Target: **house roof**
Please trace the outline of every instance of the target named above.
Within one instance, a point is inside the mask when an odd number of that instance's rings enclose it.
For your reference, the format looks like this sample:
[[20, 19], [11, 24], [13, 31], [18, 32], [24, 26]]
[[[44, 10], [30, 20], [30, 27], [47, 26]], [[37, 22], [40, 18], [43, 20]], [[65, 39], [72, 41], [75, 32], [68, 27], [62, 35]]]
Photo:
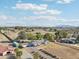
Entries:
[[6, 46], [0, 45], [0, 53], [3, 53], [8, 50], [8, 47]]

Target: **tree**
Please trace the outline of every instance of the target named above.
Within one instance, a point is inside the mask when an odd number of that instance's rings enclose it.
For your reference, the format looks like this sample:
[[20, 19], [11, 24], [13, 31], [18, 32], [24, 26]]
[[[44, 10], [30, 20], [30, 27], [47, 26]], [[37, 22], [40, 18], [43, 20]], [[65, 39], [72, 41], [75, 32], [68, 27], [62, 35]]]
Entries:
[[68, 34], [68, 33], [64, 31], [60, 31], [56, 30], [55, 33], [55, 39], [58, 40], [62, 38], [66, 38]]
[[59, 31], [56, 31], [55, 34], [55, 38], [57, 41], [60, 37]]
[[40, 33], [36, 33], [36, 36], [37, 40], [41, 40], [43, 37], [43, 35], [39, 32]]
[[76, 43], [79, 43], [79, 34], [76, 39]]
[[16, 52], [17, 59], [21, 59], [22, 53], [22, 51], [17, 51], [19, 52]]
[[33, 27], [32, 30], [33, 31], [34, 31]]
[[20, 50], [18, 49], [20, 48], [17, 48], [13, 51], [15, 51], [15, 53]]
[[36, 36], [31, 33], [27, 33], [27, 36], [28, 40], [35, 40], [36, 38]]
[[43, 35], [40, 35], [42, 34], [37, 32], [36, 35], [34, 35], [31, 33], [27, 33], [27, 36], [28, 40], [41, 40], [43, 37]]
[[50, 33], [52, 30], [53, 32], [53, 28], [49, 28]]
[[67, 32], [63, 31], [61, 31], [60, 34], [62, 38], [66, 38], [68, 34]]
[[18, 49], [20, 48], [16, 48], [15, 51], [16, 55], [16, 59], [21, 59], [22, 53], [23, 52]]
[[38, 52], [35, 52], [33, 55], [33, 59], [39, 59], [39, 55]]
[[33, 40], [37, 40], [37, 37], [35, 36], [33, 36]]
[[26, 33], [23, 31], [22, 31], [18, 33], [18, 37], [15, 39], [26, 39], [27, 37], [26, 38]]
[[55, 33], [57, 30], [58, 29], [54, 29]]
[[50, 33], [46, 33], [43, 38], [46, 39], [50, 41], [54, 41], [54, 36]]

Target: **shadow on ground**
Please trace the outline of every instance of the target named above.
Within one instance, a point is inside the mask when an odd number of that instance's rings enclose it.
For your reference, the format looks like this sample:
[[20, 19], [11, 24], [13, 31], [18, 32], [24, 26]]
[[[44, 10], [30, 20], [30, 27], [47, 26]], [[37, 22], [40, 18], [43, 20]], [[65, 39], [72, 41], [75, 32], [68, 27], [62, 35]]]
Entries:
[[7, 59], [16, 59], [15, 55], [10, 54], [10, 55], [7, 56]]

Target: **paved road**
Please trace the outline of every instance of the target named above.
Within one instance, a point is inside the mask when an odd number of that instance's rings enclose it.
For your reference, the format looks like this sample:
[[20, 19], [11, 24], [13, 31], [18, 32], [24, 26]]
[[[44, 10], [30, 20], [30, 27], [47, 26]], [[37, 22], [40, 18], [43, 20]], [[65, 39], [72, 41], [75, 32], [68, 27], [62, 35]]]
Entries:
[[45, 51], [46, 51], [51, 54], [56, 55], [58, 57], [60, 58], [58, 59], [79, 59], [79, 51], [75, 49], [68, 47], [57, 44], [53, 43], [51, 43], [49, 44], [43, 48], [41, 49]]
[[6, 59], [8, 57], [4, 56], [0, 56], [0, 59]]

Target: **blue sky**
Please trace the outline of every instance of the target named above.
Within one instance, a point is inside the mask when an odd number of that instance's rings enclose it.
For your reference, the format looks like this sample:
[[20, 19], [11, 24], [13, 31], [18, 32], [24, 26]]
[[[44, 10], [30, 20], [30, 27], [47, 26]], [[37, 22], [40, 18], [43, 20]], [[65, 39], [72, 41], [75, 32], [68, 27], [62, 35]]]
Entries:
[[0, 26], [21, 26], [19, 25], [24, 26], [51, 26], [64, 25], [79, 26], [79, 0], [0, 0]]

